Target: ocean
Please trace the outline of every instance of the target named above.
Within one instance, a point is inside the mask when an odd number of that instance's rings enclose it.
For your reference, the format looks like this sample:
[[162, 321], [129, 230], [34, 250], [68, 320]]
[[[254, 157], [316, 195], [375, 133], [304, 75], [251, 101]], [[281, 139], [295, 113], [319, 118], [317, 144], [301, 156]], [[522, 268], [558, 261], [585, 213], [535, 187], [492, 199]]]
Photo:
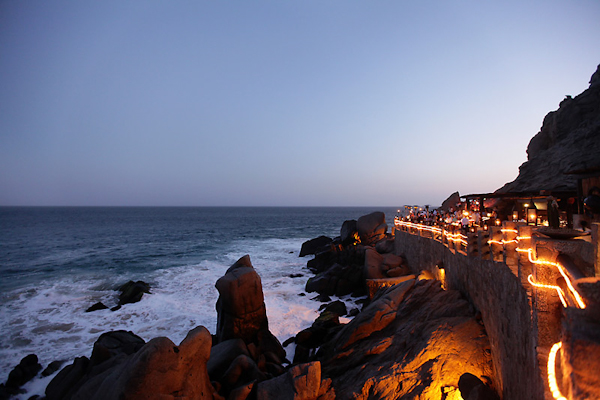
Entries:
[[[262, 281], [270, 329], [282, 342], [310, 325], [318, 315], [319, 302], [312, 300], [313, 294], [302, 295], [306, 281], [311, 275], [305, 265], [310, 257], [298, 258], [302, 242], [321, 235], [338, 236], [343, 222], [376, 211], [384, 211], [390, 229], [396, 209], [380, 207], [358, 208], [216, 207], [0, 207], [0, 383], [5, 382], [10, 372], [26, 354], [35, 353], [44, 368], [53, 360], [64, 360], [66, 365], [79, 356], [90, 356], [93, 344], [103, 332], [122, 329], [131, 331], [146, 340], [165, 335], [178, 345], [191, 328], [202, 325], [215, 334], [217, 317], [215, 307], [218, 295], [214, 282], [238, 259], [248, 253]], [[145, 294], [140, 302], [126, 305], [114, 312], [108, 309], [85, 313], [86, 308], [100, 301], [110, 308], [118, 303], [117, 287], [130, 280], [149, 282], [152, 294]], [[42, 393], [51, 377], [27, 383], [24, 398]], [[304, 274], [293, 279], [290, 274]]]

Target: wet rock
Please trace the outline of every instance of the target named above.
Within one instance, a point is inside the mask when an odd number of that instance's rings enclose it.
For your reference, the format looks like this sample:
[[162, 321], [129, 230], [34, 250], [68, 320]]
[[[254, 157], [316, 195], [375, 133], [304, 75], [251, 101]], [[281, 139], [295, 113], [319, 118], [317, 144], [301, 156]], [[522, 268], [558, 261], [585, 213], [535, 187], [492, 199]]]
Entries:
[[64, 363], [64, 361], [58, 360], [52, 362], [42, 371], [41, 375], [44, 377], [50, 376], [60, 369]]
[[150, 285], [147, 283], [142, 281], [132, 282], [134, 281], [129, 281], [117, 289], [122, 293], [119, 296], [119, 305], [121, 306], [125, 304], [134, 303], [140, 301], [144, 293], [150, 294]]
[[94, 304], [84, 311], [87, 312], [91, 312], [104, 309], [105, 309], [109, 308], [101, 302], [98, 302]]
[[298, 257], [303, 257], [307, 255], [312, 255], [328, 250], [333, 240], [331, 238], [324, 236], [320, 236], [320, 237], [312, 239], [303, 243]]
[[313, 298], [311, 298], [311, 300], [315, 300], [321, 302], [327, 302], [331, 301], [331, 299], [328, 295], [322, 294], [319, 295]]
[[309, 293], [315, 292], [326, 295], [333, 295], [335, 292], [335, 288], [337, 284], [337, 279], [333, 280], [331, 276], [324, 273], [316, 276], [308, 279], [305, 287], [305, 291]]
[[69, 399], [79, 388], [84, 383], [83, 379], [89, 366], [89, 359], [86, 357], [79, 357], [74, 360], [74, 362], [61, 370], [50, 382], [46, 388], [45, 393], [47, 400], [54, 400]]
[[347, 314], [347, 308], [344, 302], [340, 301], [341, 300], [337, 300], [335, 301], [330, 303], [326, 305], [322, 305], [319, 309], [319, 310], [323, 310], [325, 312], [329, 312], [333, 314], [337, 314], [339, 316], [343, 316]]
[[258, 331], [268, 328], [268, 323], [261, 281], [250, 261], [250, 257], [247, 255], [241, 258], [228, 269], [225, 275], [218, 280], [215, 286], [219, 292], [219, 296], [216, 307], [218, 316], [216, 336], [219, 342], [234, 338], [241, 338], [247, 343], [254, 342]]
[[42, 368], [38, 361], [38, 357], [34, 354], [29, 354], [23, 358], [17, 366], [10, 372], [7, 380], [3, 388], [4, 391], [9, 395], [13, 395], [19, 393], [19, 388], [26, 383], [35, 377]]

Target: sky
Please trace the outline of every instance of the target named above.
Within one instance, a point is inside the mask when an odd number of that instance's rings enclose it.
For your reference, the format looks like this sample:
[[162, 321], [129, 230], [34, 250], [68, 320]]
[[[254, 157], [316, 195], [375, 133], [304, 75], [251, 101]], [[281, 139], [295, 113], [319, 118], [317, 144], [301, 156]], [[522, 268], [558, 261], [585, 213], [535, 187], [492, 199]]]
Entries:
[[597, 0], [557, 1], [310, 1], [32, 1], [0, 0], [0, 205], [133, 206], [398, 206], [406, 204], [439, 204], [455, 190], [463, 194], [491, 192], [517, 177], [519, 165], [526, 161], [527, 143], [540, 129], [545, 114], [556, 109], [566, 95], [577, 95], [587, 88], [600, 59], [600, 4]]

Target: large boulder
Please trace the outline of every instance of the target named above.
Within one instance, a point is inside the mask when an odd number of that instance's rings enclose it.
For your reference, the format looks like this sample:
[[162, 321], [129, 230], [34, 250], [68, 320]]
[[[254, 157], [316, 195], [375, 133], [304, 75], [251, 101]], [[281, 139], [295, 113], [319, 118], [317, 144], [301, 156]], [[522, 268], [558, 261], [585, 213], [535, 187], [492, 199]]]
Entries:
[[261, 280], [251, 263], [249, 254], [241, 258], [228, 269], [225, 275], [216, 281], [216, 287], [219, 292], [219, 296], [216, 306], [217, 314], [217, 341], [219, 342], [238, 337], [248, 343], [256, 341], [256, 334], [263, 329], [268, 329], [268, 323]]
[[[442, 289], [438, 281], [429, 280], [416, 282], [411, 280], [383, 291], [330, 341], [322, 346], [318, 355], [321, 362], [324, 375], [330, 377], [338, 399], [349, 399], [364, 400], [374, 398], [395, 398], [418, 399], [459, 398], [458, 386], [460, 377], [467, 372], [486, 382], [493, 374], [491, 348], [483, 327], [477, 320], [469, 304], [458, 291]], [[483, 393], [486, 388], [477, 384], [470, 396]]]
[[103, 333], [94, 344], [90, 361], [92, 366], [99, 365], [112, 358], [115, 358], [123, 356], [128, 356], [135, 353], [145, 345], [145, 341], [141, 338], [130, 331], [119, 330]]
[[369, 298], [374, 298], [379, 291], [386, 288], [402, 283], [406, 281], [416, 279], [416, 276], [412, 274], [395, 277], [380, 279], [370, 279], [366, 280], [366, 284]]
[[73, 362], [73, 363], [63, 368], [50, 382], [46, 388], [45, 393], [47, 400], [54, 400], [71, 399], [73, 395], [86, 381], [86, 376], [89, 380], [91, 374], [88, 375], [90, 363], [88, 357], [78, 357]]
[[[63, 369], [46, 388], [46, 399], [77, 399], [94, 400], [167, 398], [214, 399], [215, 394], [208, 375], [206, 366], [210, 353], [212, 337], [205, 327], [197, 327], [188, 334], [178, 347], [171, 341], [164, 337], [152, 339], [137, 351], [124, 357], [122, 351], [117, 351], [118, 356], [114, 356], [92, 367], [90, 362], [84, 360], [76, 361], [70, 370]], [[114, 366], [115, 358], [123, 360]]]
[[312, 255], [328, 250], [333, 240], [329, 237], [325, 236], [321, 236], [310, 240], [303, 243], [298, 257], [303, 257], [307, 255]]
[[242, 339], [236, 338], [238, 339], [231, 339], [224, 341], [212, 346], [209, 360], [207, 364], [207, 369], [211, 380], [218, 381], [236, 358], [241, 355], [250, 356], [250, 354], [246, 345]]
[[122, 293], [119, 296], [119, 305], [138, 302], [140, 301], [144, 293], [150, 294], [150, 286], [148, 283], [141, 281], [129, 281], [117, 289]]
[[368, 248], [365, 253], [364, 278], [367, 279], [382, 279], [387, 277], [383, 269], [384, 257], [377, 252], [374, 248]]
[[306, 292], [316, 292], [321, 294], [342, 296], [354, 293], [360, 294], [363, 289], [363, 271], [361, 267], [350, 265], [342, 265], [336, 263], [328, 269], [314, 277], [308, 279], [305, 288]]
[[340, 238], [342, 245], [350, 245], [360, 241], [360, 237], [358, 235], [357, 224], [357, 220], [347, 220], [343, 222], [340, 232]]
[[34, 354], [29, 354], [21, 360], [19, 364], [10, 372], [5, 385], [1, 385], [0, 390], [0, 396], [8, 396], [17, 394], [20, 387], [35, 377], [42, 368], [38, 361], [38, 357]]
[[380, 240], [384, 239], [386, 237], [387, 227], [385, 220], [385, 214], [382, 212], [374, 212], [370, 214], [362, 216], [357, 220], [357, 230], [361, 240], [361, 243], [369, 245], [374, 244]]
[[321, 366], [319, 362], [313, 362], [294, 366], [285, 374], [273, 379], [262, 382], [257, 385], [257, 400], [310, 400], [335, 398], [334, 392], [330, 389], [330, 381], [321, 379]]
[[393, 253], [395, 249], [394, 237], [392, 236], [384, 239], [378, 242], [377, 242], [375, 247], [376, 249], [380, 254]]
[[380, 331], [390, 324], [396, 317], [396, 311], [400, 303], [412, 288], [415, 282], [414, 278], [389, 288], [373, 301], [342, 330], [332, 342], [335, 352], [342, 351], [350, 347], [357, 341], [367, 338], [374, 332]]

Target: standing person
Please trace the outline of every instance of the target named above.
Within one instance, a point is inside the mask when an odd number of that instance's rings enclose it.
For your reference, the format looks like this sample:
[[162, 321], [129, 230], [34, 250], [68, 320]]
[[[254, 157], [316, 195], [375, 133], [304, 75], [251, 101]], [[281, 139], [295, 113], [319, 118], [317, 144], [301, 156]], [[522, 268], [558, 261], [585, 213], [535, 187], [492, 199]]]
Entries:
[[466, 232], [468, 231], [469, 223], [469, 219], [467, 215], [465, 214], [464, 214], [462, 219], [461, 220], [462, 229]]
[[548, 221], [550, 228], [559, 228], [560, 226], [558, 204], [556, 200], [552, 195], [547, 198], [547, 203]]

